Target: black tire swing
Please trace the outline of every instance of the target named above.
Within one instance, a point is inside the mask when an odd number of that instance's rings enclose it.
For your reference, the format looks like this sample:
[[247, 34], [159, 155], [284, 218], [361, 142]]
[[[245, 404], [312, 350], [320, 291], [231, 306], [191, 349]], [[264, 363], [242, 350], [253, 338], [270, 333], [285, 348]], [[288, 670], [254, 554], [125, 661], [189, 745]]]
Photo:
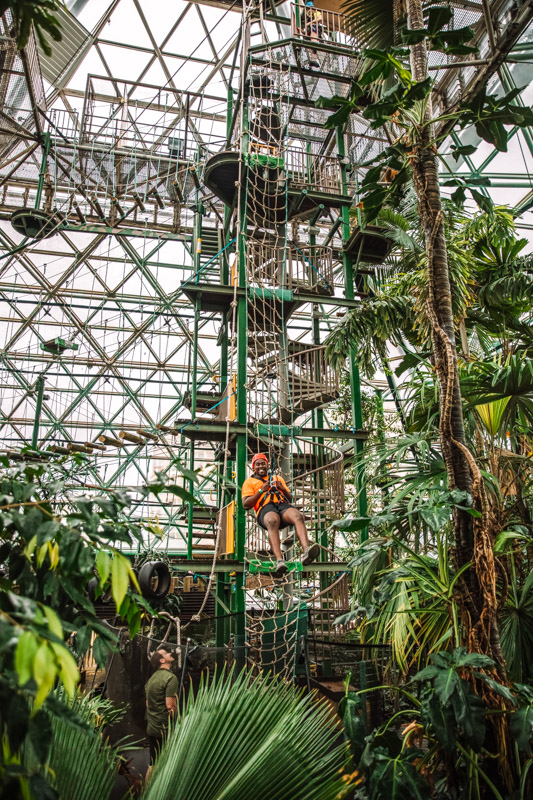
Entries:
[[162, 561], [148, 561], [139, 569], [138, 579], [139, 585], [143, 596], [150, 599], [159, 599], [165, 597], [170, 589], [171, 579], [171, 574], [168, 565]]
[[87, 593], [91, 602], [94, 603], [98, 603], [109, 604], [112, 598], [109, 590], [105, 592], [100, 594], [97, 599], [96, 594], [100, 584], [99, 577], [93, 577], [88, 581], [86, 588]]

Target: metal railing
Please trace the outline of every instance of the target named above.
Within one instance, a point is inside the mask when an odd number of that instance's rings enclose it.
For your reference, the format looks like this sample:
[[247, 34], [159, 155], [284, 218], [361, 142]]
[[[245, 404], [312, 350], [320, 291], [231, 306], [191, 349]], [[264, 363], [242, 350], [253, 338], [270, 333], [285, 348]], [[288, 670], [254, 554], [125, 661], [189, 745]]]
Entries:
[[314, 443], [304, 442], [310, 450], [318, 466], [299, 474], [295, 474], [293, 478], [294, 493], [298, 500], [298, 504], [305, 510], [306, 519], [310, 528], [322, 532], [331, 524], [332, 520], [343, 516], [345, 509], [345, 492], [343, 462], [343, 456], [333, 448], [326, 445], [318, 445]]
[[340, 13], [313, 7], [308, 7], [303, 3], [293, 3], [291, 7], [291, 35], [301, 37], [317, 42], [322, 41], [353, 47], [354, 39], [350, 33], [346, 15]]
[[283, 247], [271, 242], [249, 239], [247, 245], [248, 267], [249, 271], [248, 284], [266, 288], [282, 288], [294, 291], [321, 292], [329, 290], [333, 285], [333, 263], [332, 248], [319, 245], [290, 245]]
[[284, 170], [292, 188], [300, 188], [332, 194], [342, 194], [342, 187], [340, 165], [336, 157], [322, 154], [309, 152], [297, 147], [287, 147], [260, 141], [251, 141], [249, 147], [249, 162], [262, 172], [263, 168], [267, 166]]
[[339, 396], [339, 375], [325, 359], [325, 346], [318, 346], [289, 355], [287, 359], [287, 373], [288, 391], [295, 413], [301, 409], [301, 413], [311, 409], [318, 404], [329, 402]]
[[300, 187], [330, 194], [342, 194], [342, 189], [340, 165], [336, 157], [307, 152], [302, 149], [289, 147], [285, 152], [285, 165], [287, 176], [290, 180], [291, 189]]
[[[289, 354], [286, 358], [280, 357], [277, 351], [279, 340], [279, 336], [272, 340], [272, 351], [258, 354], [251, 351], [250, 355], [255, 363], [255, 371], [250, 376], [249, 386], [253, 388], [248, 400], [248, 415], [251, 420], [266, 423], [271, 419], [279, 420], [284, 424], [291, 424], [299, 417], [338, 398], [340, 389], [338, 375], [325, 359], [325, 348], [321, 346], [291, 352], [291, 345], [296, 343], [289, 343]], [[322, 464], [329, 459], [324, 458]]]

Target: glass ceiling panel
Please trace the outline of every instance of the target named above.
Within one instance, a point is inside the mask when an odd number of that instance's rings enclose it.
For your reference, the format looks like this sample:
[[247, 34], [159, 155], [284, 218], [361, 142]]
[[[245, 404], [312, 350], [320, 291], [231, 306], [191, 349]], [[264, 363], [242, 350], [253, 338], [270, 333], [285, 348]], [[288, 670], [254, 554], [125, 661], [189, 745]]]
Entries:
[[[45, 394], [38, 446], [82, 444], [142, 428], [155, 434], [157, 424], [171, 426], [176, 418], [191, 419], [183, 398], [190, 389], [194, 308], [179, 286], [199, 270], [212, 283], [220, 277], [221, 242], [229, 242], [234, 232], [224, 228], [224, 206], [205, 186], [203, 171], [208, 157], [226, 149], [228, 85], [233, 64], [233, 101], [240, 87], [240, 12], [182, 0], [79, 0], [68, 4], [95, 39], [87, 52], [74, 56], [55, 87], [44, 82], [48, 101], [39, 122], [50, 138], [50, 151], [43, 171], [41, 146], [34, 141], [31, 105], [22, 97], [14, 120], [28, 129], [0, 137], [3, 159], [0, 163], [0, 322], [0, 412], [5, 447], [16, 448], [31, 440], [36, 407], [35, 381], [44, 374]], [[264, 47], [249, 68], [252, 74], [271, 69], [291, 96], [289, 131], [294, 152], [330, 153], [332, 139], [322, 125], [331, 112], [314, 108], [316, 97], [349, 91], [349, 76], [357, 73], [359, 56], [347, 48], [323, 55], [319, 74], [310, 68], [310, 51], [299, 39], [280, 46], [278, 39], [291, 40], [290, 3], [278, 6], [279, 28], [271, 19], [252, 22], [251, 44]], [[141, 447], [112, 447], [94, 453], [74, 478], [81, 484], [139, 485], [145, 477], [183, 457], [189, 445], [183, 436], [158, 432], [158, 440]], [[527, 169], [533, 160], [528, 139], [521, 133], [510, 140], [508, 154], [498, 154], [486, 164], [494, 149], [483, 141], [468, 161], [445, 158], [449, 171], [467, 175], [480, 168], [496, 177], [490, 193], [496, 203], [518, 204], [533, 188]], [[197, 383], [202, 392], [219, 392], [221, 318], [203, 311], [200, 321]], [[388, 131], [371, 131], [366, 120], [354, 115], [346, 128], [347, 155], [354, 163], [353, 181], [365, 174], [360, 164], [378, 154], [388, 143]], [[16, 232], [8, 220], [16, 209], [36, 206], [39, 175], [44, 175], [40, 206], [56, 219], [54, 235], [34, 243]], [[429, 63], [447, 104], [452, 104], [482, 67], [475, 65], [450, 70], [450, 58], [432, 52]], [[508, 63], [508, 77], [523, 89], [522, 102], [532, 103], [533, 27], [531, 25], [514, 48], [519, 63]], [[481, 4], [454, 2], [454, 26], [474, 25], [481, 58], [490, 60], [491, 54]], [[502, 37], [517, 11], [514, 3], [491, 3]], [[294, 335], [306, 340], [311, 306], [304, 306], [294, 318]], [[198, 463], [213, 464], [213, 446], [198, 451]], [[318, 241], [324, 241], [334, 218], [320, 220]], [[323, 334], [335, 319], [335, 309], [319, 317]], [[524, 234], [531, 238], [533, 212], [522, 216]], [[479, 141], [473, 129], [459, 133], [462, 143]], [[502, 90], [500, 76], [488, 79], [492, 91]], [[204, 207], [201, 238], [197, 232], [199, 203]], [[203, 239], [202, 253], [198, 253], [198, 237]], [[229, 270], [234, 258], [229, 247]]]

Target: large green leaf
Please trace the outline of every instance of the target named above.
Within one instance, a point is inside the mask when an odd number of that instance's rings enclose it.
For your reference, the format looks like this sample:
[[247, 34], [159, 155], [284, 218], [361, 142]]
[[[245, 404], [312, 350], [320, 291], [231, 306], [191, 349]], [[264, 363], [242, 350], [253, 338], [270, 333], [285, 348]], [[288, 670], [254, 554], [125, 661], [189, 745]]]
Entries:
[[291, 686], [276, 682], [268, 677], [254, 680], [245, 670], [233, 683], [229, 677], [216, 676], [210, 683], [203, 679], [196, 697], [190, 695], [182, 715], [172, 727], [143, 796], [144, 800], [159, 800], [170, 797], [174, 800], [241, 800], [246, 797], [285, 800], [304, 797], [308, 800], [333, 800], [350, 790], [350, 782], [342, 780], [339, 770], [343, 762], [344, 746], [335, 747], [337, 732], [328, 720], [329, 710], [325, 705], [316, 705], [311, 696], [303, 697]]
[[485, 719], [485, 707], [482, 700], [474, 691], [470, 683], [462, 679], [451, 696], [451, 701], [457, 725], [461, 728], [470, 746], [474, 751], [479, 752], [484, 741], [486, 728]]
[[358, 764], [365, 745], [365, 724], [362, 715], [362, 702], [360, 697], [354, 692], [348, 692], [339, 702], [338, 709], [338, 713], [342, 720], [345, 733], [349, 742], [354, 764]]
[[510, 725], [511, 733], [517, 743], [520, 750], [527, 753], [531, 753], [531, 740], [533, 736], [533, 706], [530, 705], [519, 709], [512, 714]]
[[530, 108], [513, 105], [512, 101], [520, 94], [521, 88], [514, 89], [502, 97], [490, 96], [486, 94], [486, 84], [475, 97], [464, 102], [461, 108], [461, 115], [459, 119], [460, 128], [470, 124], [474, 125], [479, 136], [495, 146], [499, 151], [507, 152], [508, 137], [505, 125], [515, 125], [519, 127], [526, 127], [533, 124], [533, 112]]
[[362, 530], [367, 527], [370, 521], [371, 517], [347, 517], [340, 520], [336, 520], [332, 523], [331, 527], [344, 532], [353, 532]]
[[370, 773], [369, 784], [369, 800], [422, 800], [427, 800], [431, 795], [431, 787], [427, 781], [412, 762], [423, 755], [422, 751], [411, 748], [392, 759], [387, 753], [376, 753], [374, 765]]
[[453, 667], [448, 669], [439, 669], [434, 682], [435, 693], [443, 705], [447, 704], [453, 693], [459, 689], [461, 680]]
[[[454, 726], [461, 729], [469, 744], [475, 751], [479, 751], [483, 743], [485, 735], [485, 706], [479, 695], [475, 692], [471, 683], [460, 676], [459, 671], [469, 668], [491, 669], [495, 665], [491, 658], [475, 653], [468, 653], [464, 647], [458, 647], [451, 653], [443, 651], [430, 655], [430, 659], [433, 663], [415, 675], [412, 681], [434, 681], [432, 688], [424, 691], [434, 693], [427, 698], [434, 697], [442, 709], [441, 716], [435, 715], [435, 721], [441, 735], [449, 742], [450, 730], [446, 715], [453, 711]], [[475, 673], [476, 677], [487, 682], [493, 690], [511, 700], [508, 690], [482, 673]], [[427, 699], [424, 715], [429, 719], [436, 710], [432, 700]]]
[[448, 25], [453, 18], [453, 11], [450, 5], [446, 5], [432, 6], [424, 10], [424, 17], [427, 17], [426, 23], [429, 34], [434, 34], [441, 30], [444, 26]]
[[453, 712], [449, 707], [442, 704], [434, 691], [431, 687], [427, 687], [424, 691], [421, 698], [421, 720], [424, 725], [430, 727], [441, 745], [447, 752], [452, 753], [456, 739], [456, 726]]
[[[46, 707], [47, 725], [51, 726], [51, 740], [43, 776], [56, 790], [61, 800], [108, 800], [117, 776], [120, 762], [119, 751], [103, 742], [101, 730], [106, 721], [111, 722], [119, 716], [108, 701], [97, 698], [93, 701], [89, 696], [77, 695], [70, 701], [62, 690], [55, 690], [55, 695], [50, 695]], [[39, 746], [35, 741], [36, 736], [32, 736], [24, 749], [23, 760], [27, 768], [37, 770], [41, 762]], [[45, 725], [41, 725], [41, 733], [44, 737]]]

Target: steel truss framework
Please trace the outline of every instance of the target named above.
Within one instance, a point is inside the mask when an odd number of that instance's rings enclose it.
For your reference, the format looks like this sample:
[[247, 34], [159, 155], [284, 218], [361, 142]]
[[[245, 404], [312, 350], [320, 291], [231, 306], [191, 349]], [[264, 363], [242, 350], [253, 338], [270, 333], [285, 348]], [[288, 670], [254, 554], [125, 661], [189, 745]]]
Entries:
[[[172, 475], [177, 460], [201, 469], [198, 497], [213, 509], [231, 498], [217, 496], [214, 428], [202, 439], [202, 420], [214, 416], [205, 410], [220, 402], [226, 413], [232, 374], [226, 351], [233, 332], [210, 293], [231, 292], [236, 269], [243, 289], [246, 257], [234, 239], [239, 194], [206, 175], [212, 156], [233, 151], [249, 157], [249, 141], [243, 146], [243, 113], [255, 76], [268, 74], [287, 119], [291, 235], [304, 247], [330, 248], [333, 294], [322, 297], [304, 293], [288, 324], [293, 341], [318, 347], [337, 318], [364, 290], [365, 265], [342, 247], [349, 237], [348, 209], [364, 171], [361, 165], [388, 143], [389, 131], [371, 131], [363, 119], [354, 116], [343, 135], [329, 134], [322, 126], [329, 112], [314, 108], [319, 95], [345, 94], [357, 69], [359, 46], [347, 33], [341, 14], [323, 10], [328, 35], [318, 41], [307, 34], [297, 5], [268, 3], [243, 10], [241, 2], [181, 1], [166, 4], [127, 0], [86, 4], [77, 0], [64, 15], [65, 42], [47, 59], [32, 38], [23, 53], [15, 52], [9, 11], [0, 22], [0, 323], [3, 329], [0, 362], [0, 420], [4, 449], [13, 453], [32, 442], [41, 451], [82, 451], [87, 458], [72, 467], [72, 484], [84, 490], [141, 485], [159, 470]], [[486, 83], [494, 92], [524, 86], [520, 101], [530, 105], [533, 0], [454, 0], [454, 26], [472, 25], [480, 54], [467, 60], [433, 55], [430, 67], [437, 80], [434, 102], [437, 110], [448, 109]], [[442, 182], [456, 174], [477, 186], [480, 175], [490, 176], [493, 188], [481, 188], [503, 203], [510, 196], [525, 228], [533, 202], [533, 182], [526, 168], [533, 154], [533, 131], [509, 130], [510, 160], [485, 147], [457, 162], [443, 157]], [[200, 557], [212, 519], [199, 520], [177, 503], [139, 498], [131, 511], [169, 533], [165, 546]], [[299, 430], [312, 442], [335, 436], [326, 401], [298, 417]], [[357, 451], [363, 440], [355, 372], [351, 442]], [[236, 392], [251, 393], [241, 346]], [[39, 214], [24, 213], [17, 231], [11, 217], [24, 208], [44, 214], [48, 237], [39, 236]], [[275, 159], [275, 146], [258, 136], [256, 154]], [[245, 453], [231, 456], [229, 470], [243, 475]], [[476, 143], [474, 131], [466, 130], [460, 141]], [[247, 425], [246, 411], [240, 410], [235, 424]]]

